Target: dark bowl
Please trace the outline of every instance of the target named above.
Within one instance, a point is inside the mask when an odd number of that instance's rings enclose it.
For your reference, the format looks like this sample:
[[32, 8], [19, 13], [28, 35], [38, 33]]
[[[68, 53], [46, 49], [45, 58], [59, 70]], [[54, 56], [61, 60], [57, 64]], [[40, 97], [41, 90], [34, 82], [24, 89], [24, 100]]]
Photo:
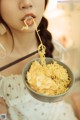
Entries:
[[54, 102], [61, 101], [65, 95], [69, 92], [73, 85], [74, 81], [74, 77], [72, 72], [68, 66], [61, 62], [52, 58], [46, 58], [46, 63], [49, 64], [53, 62], [54, 61], [55, 61], [59, 64], [63, 66], [67, 71], [69, 76], [71, 79], [70, 86], [69, 84], [69, 89], [65, 92], [61, 94], [57, 95], [50, 96], [41, 94], [37, 92], [36, 92], [32, 89], [31, 88], [27, 82], [25, 81], [27, 81], [26, 76], [27, 71], [29, 70], [32, 63], [32, 62], [36, 61], [35, 60], [40, 62], [40, 59], [38, 58], [36, 59], [35, 59], [29, 62], [24, 66], [23, 70], [22, 75], [25, 85], [32, 97], [33, 97], [40, 101], [47, 102]]

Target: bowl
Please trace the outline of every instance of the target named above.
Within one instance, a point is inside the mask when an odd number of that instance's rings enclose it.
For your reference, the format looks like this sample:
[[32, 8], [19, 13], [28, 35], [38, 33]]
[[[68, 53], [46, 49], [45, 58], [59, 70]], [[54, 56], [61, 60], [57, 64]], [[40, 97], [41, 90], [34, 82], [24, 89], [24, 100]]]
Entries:
[[46, 57], [46, 63], [49, 64], [53, 62], [54, 61], [55, 61], [59, 64], [63, 66], [67, 71], [69, 76], [71, 79], [69, 87], [69, 89], [65, 92], [61, 94], [57, 95], [47, 96], [49, 95], [44, 95], [40, 93], [36, 92], [31, 88], [27, 82], [26, 75], [27, 71], [29, 70], [32, 63], [33, 62], [36, 60], [36, 61], [40, 62], [40, 59], [38, 58], [31, 61], [26, 64], [23, 69], [22, 74], [22, 75], [24, 82], [25, 85], [31, 95], [31, 96], [40, 101], [45, 102], [57, 102], [63, 100], [63, 98], [67, 93], [68, 95], [68, 93], [72, 87], [74, 82], [74, 77], [72, 72], [68, 66], [62, 62], [54, 59], [52, 58], [50, 58]]

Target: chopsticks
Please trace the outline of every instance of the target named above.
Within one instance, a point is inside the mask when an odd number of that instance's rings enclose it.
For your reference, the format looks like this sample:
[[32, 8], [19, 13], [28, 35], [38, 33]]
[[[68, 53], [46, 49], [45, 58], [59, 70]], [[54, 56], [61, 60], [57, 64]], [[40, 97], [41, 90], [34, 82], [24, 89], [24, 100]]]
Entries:
[[26, 59], [27, 58], [28, 58], [37, 53], [38, 53], [38, 50], [35, 51], [27, 55], [16, 60], [0, 68], [0, 71], [2, 71], [18, 63]]

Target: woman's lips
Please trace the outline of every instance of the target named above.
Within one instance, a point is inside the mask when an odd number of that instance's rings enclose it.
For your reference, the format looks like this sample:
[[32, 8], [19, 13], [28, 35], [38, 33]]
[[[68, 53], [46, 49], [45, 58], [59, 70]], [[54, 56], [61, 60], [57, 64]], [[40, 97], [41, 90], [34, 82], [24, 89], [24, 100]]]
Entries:
[[30, 27], [28, 26], [32, 26], [34, 24], [34, 20], [32, 20], [36, 18], [37, 17], [33, 14], [28, 14], [26, 15], [20, 20], [24, 22], [24, 25], [21, 30], [26, 30]]
[[30, 26], [34, 23], [33, 20], [34, 19], [37, 17], [33, 14], [31, 13], [27, 14], [20, 20], [24, 22], [25, 26], [28, 26], [26, 25]]
[[34, 23], [33, 20], [34, 19], [30, 16], [26, 17], [26, 19], [24, 20], [24, 24], [30, 26]]
[[35, 16], [33, 13], [29, 13], [25, 15], [21, 20], [22, 21], [24, 21], [27, 17], [31, 16], [32, 18], [36, 18], [36, 14]]

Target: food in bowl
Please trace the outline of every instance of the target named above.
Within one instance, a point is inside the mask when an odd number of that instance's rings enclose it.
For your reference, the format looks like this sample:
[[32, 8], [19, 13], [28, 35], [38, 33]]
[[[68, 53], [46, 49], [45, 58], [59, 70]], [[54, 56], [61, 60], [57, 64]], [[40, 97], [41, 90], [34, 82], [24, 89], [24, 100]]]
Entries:
[[29, 70], [26, 74], [27, 83], [28, 83], [31, 88], [32, 89], [36, 92], [44, 95], [52, 96], [61, 94], [65, 92], [69, 89], [69, 87], [71, 80], [70, 76], [69, 76], [67, 71], [66, 68], [65, 68], [61, 65], [56, 62], [58, 61], [52, 61], [54, 62], [45, 65], [41, 65], [40, 62], [36, 61], [34, 61], [34, 63], [33, 61]]

